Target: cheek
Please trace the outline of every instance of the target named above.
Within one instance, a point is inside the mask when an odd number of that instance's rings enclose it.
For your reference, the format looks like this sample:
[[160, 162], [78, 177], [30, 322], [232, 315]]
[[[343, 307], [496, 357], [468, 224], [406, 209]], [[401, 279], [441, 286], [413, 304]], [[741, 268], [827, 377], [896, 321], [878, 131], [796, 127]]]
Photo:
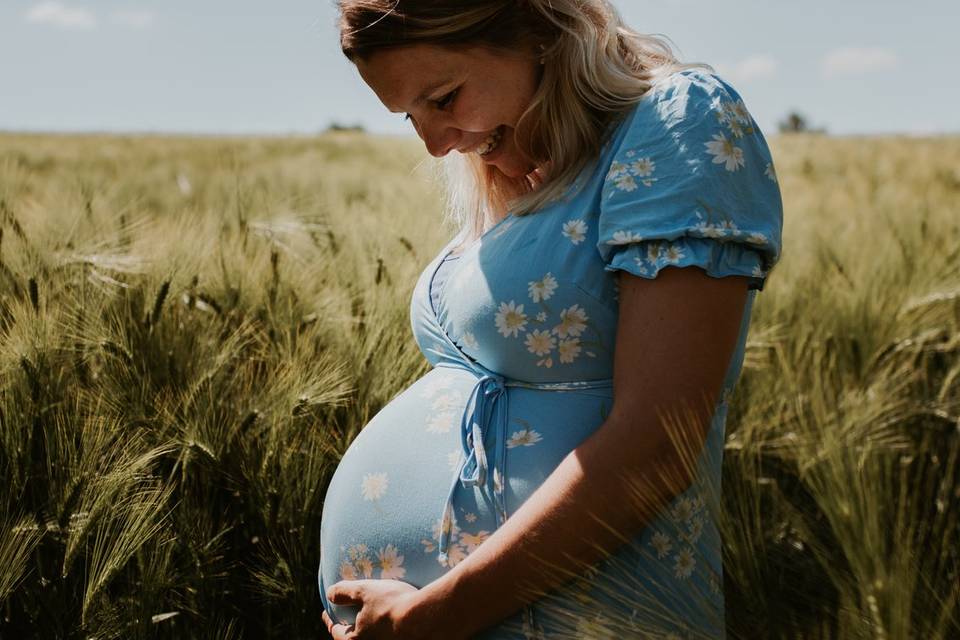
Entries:
[[509, 105], [505, 104], [501, 94], [471, 90], [462, 94], [453, 113], [457, 126], [467, 132], [484, 132], [489, 131], [503, 124], [513, 126], [514, 121], [510, 119], [510, 112]]
[[455, 126], [466, 132], [475, 133], [487, 131], [497, 126], [494, 122], [493, 114], [481, 104], [455, 112]]
[[512, 117], [515, 123], [528, 108], [539, 86], [540, 78], [539, 64], [532, 66], [528, 64], [515, 67], [513, 75], [515, 82], [511, 85], [512, 89], [510, 93], [509, 108]]

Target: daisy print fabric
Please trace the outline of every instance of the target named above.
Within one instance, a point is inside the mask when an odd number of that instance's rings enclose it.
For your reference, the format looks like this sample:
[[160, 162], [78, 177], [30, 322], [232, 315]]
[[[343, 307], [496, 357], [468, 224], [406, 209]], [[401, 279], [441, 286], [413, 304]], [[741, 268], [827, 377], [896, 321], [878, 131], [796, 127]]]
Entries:
[[557, 307], [548, 303], [560, 286], [557, 279], [548, 271], [542, 278], [528, 282], [528, 298], [520, 305], [513, 300], [500, 302], [498, 311], [494, 315], [494, 323], [500, 335], [505, 338], [522, 338], [522, 344], [529, 355], [527, 359], [535, 360], [536, 367], [551, 368], [557, 365], [574, 363], [580, 356], [596, 358], [595, 347], [603, 347], [600, 340], [588, 340], [585, 333], [590, 325], [590, 318], [583, 302]]
[[665, 266], [700, 266], [711, 276], [739, 275], [750, 277], [750, 289], [762, 289], [766, 277], [779, 258], [782, 204], [772, 157], [766, 142], [740, 95], [718, 76], [697, 71], [678, 72], [655, 86], [630, 115], [625, 132], [607, 172], [601, 194], [597, 248], [609, 271], [622, 270], [651, 279]]

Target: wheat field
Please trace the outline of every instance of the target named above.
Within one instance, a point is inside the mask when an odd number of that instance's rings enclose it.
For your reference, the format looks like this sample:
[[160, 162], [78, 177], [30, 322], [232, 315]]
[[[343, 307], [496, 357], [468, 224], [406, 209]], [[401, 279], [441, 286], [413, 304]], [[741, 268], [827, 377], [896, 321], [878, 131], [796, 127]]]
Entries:
[[[411, 337], [408, 309], [415, 278], [454, 231], [443, 223], [433, 164], [416, 141], [342, 132], [299, 138], [201, 138], [0, 134], [0, 592], [0, 638], [326, 638], [316, 580], [323, 493], [340, 456], [378, 408], [429, 369]], [[728, 414], [722, 512], [728, 635], [732, 638], [960, 638], [960, 138], [856, 138], [786, 135], [770, 138], [785, 203], [784, 256], [756, 301], [744, 368]]]

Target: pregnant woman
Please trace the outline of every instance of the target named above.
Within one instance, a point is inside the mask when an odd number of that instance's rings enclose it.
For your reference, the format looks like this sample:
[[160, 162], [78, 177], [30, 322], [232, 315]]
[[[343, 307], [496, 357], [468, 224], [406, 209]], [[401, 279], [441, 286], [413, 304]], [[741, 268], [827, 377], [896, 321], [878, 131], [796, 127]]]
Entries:
[[319, 582], [326, 626], [335, 639], [716, 638], [724, 636], [721, 548], [715, 520], [727, 405], [742, 363], [752, 304], [779, 256], [783, 207], [768, 145], [735, 89], [704, 65], [680, 65], [664, 42], [628, 29], [606, 0], [340, 0], [341, 49], [388, 111], [405, 113], [430, 153], [448, 162], [449, 201], [461, 229], [424, 269], [414, 289], [410, 309], [414, 338], [433, 368], [374, 415], [344, 455], [327, 490], [322, 519]]

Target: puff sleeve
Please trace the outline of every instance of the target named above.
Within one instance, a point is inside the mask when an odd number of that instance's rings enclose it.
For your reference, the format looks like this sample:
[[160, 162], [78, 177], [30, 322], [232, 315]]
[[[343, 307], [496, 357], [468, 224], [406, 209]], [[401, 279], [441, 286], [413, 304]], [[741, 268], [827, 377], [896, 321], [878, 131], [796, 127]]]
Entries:
[[627, 118], [602, 185], [597, 247], [607, 271], [624, 270], [643, 278], [653, 278], [666, 266], [700, 266], [712, 277], [733, 275], [748, 276], [751, 289], [761, 289], [768, 274], [779, 259], [781, 243], [782, 202], [771, 155], [763, 135], [736, 91], [719, 77], [707, 72], [684, 70], [656, 83]]

